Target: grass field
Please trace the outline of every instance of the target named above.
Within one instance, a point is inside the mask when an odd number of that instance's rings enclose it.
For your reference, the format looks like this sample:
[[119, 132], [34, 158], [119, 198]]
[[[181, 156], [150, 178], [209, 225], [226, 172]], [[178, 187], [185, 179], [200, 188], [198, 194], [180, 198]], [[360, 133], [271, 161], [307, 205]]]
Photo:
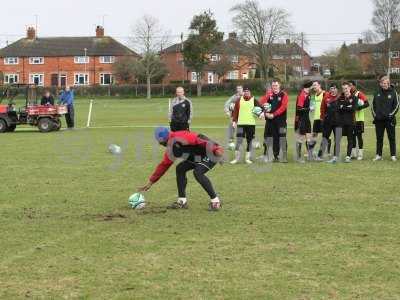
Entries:
[[[165, 124], [168, 103], [164, 98], [149, 101], [142, 100], [103, 100], [95, 102], [92, 128], [40, 135], [36, 129], [22, 128], [12, 134], [0, 135], [2, 175], [0, 197], [0, 299], [328, 299], [400, 299], [399, 227], [400, 221], [399, 164], [389, 162], [386, 141], [384, 150], [386, 162], [372, 163], [375, 141], [371, 121], [367, 122], [365, 161], [333, 165], [315, 163], [300, 165], [296, 163], [246, 166], [218, 166], [209, 174], [225, 204], [222, 212], [211, 214], [207, 211], [208, 198], [190, 175], [188, 189], [190, 209], [186, 211], [165, 211], [164, 207], [176, 198], [174, 168], [146, 195], [149, 205], [148, 209], [140, 213], [129, 209], [127, 200], [137, 187], [144, 184], [161, 157], [161, 151], [152, 140], [153, 125]], [[224, 143], [226, 119], [223, 114], [223, 98], [194, 99], [195, 114], [194, 129]], [[78, 127], [85, 127], [89, 101], [80, 100], [76, 105]], [[110, 143], [121, 144], [125, 152], [120, 159], [106, 152]], [[292, 145], [293, 129], [289, 129], [289, 141]], [[261, 127], [256, 134], [262, 136]]]

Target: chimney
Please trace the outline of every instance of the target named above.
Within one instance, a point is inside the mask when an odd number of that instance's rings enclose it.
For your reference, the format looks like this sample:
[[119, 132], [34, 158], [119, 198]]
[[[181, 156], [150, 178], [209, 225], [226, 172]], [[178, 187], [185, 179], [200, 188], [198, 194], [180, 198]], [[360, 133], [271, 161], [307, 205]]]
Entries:
[[96, 36], [97, 38], [101, 38], [104, 37], [105, 33], [104, 28], [101, 26], [97, 26], [96, 29]]
[[35, 40], [36, 38], [36, 31], [34, 27], [28, 27], [27, 32], [27, 38], [30, 40]]
[[361, 44], [359, 45], [363, 44], [363, 39], [358, 39], [358, 44]]
[[236, 32], [233, 32], [229, 33], [229, 39], [233, 39], [236, 40], [237, 38], [237, 33]]
[[286, 45], [290, 45], [291, 44], [291, 40], [290, 39], [286, 39]]

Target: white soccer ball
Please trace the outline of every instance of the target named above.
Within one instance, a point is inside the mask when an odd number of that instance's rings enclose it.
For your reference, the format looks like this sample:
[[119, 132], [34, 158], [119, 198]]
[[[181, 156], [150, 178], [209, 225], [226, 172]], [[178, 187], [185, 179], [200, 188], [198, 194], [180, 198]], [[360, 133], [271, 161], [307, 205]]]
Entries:
[[109, 152], [115, 155], [120, 155], [122, 152], [122, 150], [120, 146], [114, 144], [110, 144], [108, 148]]
[[270, 113], [272, 109], [272, 105], [269, 103], [267, 103], [263, 105], [264, 108], [267, 113]]
[[136, 210], [140, 210], [145, 208], [146, 206], [146, 201], [144, 196], [143, 195], [139, 193], [136, 193], [131, 196], [130, 196], [128, 201], [130, 206], [134, 209]]
[[253, 141], [252, 145], [253, 143], [253, 148], [256, 149], [260, 149], [261, 147], [261, 145], [259, 141]]
[[233, 142], [232, 142], [228, 144], [228, 149], [232, 151], [235, 150], [236, 146], [237, 145]]

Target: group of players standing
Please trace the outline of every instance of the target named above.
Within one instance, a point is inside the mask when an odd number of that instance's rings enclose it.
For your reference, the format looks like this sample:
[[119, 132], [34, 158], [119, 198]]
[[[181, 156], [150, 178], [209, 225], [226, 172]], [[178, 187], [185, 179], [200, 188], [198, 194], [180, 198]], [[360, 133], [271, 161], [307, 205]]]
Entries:
[[[352, 159], [363, 160], [364, 156], [364, 143], [363, 136], [365, 124], [365, 111], [370, 105], [366, 95], [357, 89], [354, 81], [349, 81], [342, 83], [340, 92], [338, 84], [331, 84], [328, 91], [323, 90], [319, 81], [308, 81], [303, 86], [297, 97], [295, 118], [294, 125], [296, 140], [295, 146], [296, 160], [301, 163], [305, 162], [302, 150], [304, 144], [307, 150], [306, 156], [308, 161], [323, 161], [327, 155], [332, 156], [326, 162], [335, 163], [340, 160], [340, 145], [342, 137], [347, 137], [347, 148], [345, 162], [349, 163]], [[271, 86], [258, 101], [251, 95], [251, 91], [246, 87], [238, 86], [236, 93], [225, 104], [225, 113], [230, 117], [229, 132], [230, 147], [235, 149], [235, 157], [231, 164], [239, 164], [241, 157], [241, 147], [245, 138], [247, 142], [245, 161], [248, 165], [253, 163], [252, 152], [254, 143], [257, 118], [265, 120], [264, 141], [264, 154], [262, 158], [264, 162], [278, 162], [287, 163], [287, 114], [289, 98], [287, 93], [281, 89], [281, 83], [277, 80], [273, 80]], [[384, 133], [386, 129], [390, 145], [391, 160], [396, 162], [396, 138], [395, 133], [396, 117], [399, 107], [398, 96], [388, 77], [384, 76], [380, 78], [380, 86], [373, 99], [371, 108], [376, 130], [377, 147], [375, 161], [382, 160]], [[331, 155], [332, 135], [334, 136], [335, 147], [332, 155]], [[318, 151], [316, 151], [319, 136], [322, 136]], [[312, 125], [310, 115], [314, 116]], [[234, 143], [235, 131], [236, 129], [236, 143]]]

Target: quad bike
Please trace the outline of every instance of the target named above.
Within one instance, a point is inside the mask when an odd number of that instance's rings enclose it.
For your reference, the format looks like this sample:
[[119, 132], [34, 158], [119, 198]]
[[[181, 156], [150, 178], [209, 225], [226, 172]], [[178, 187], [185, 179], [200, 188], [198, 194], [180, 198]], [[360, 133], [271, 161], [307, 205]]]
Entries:
[[[0, 101], [0, 133], [9, 132], [13, 132], [18, 125], [26, 125], [37, 126], [40, 132], [46, 133], [53, 131], [57, 131], [61, 129], [61, 117], [67, 113], [67, 107], [63, 105], [42, 105], [38, 104], [37, 89], [36, 85], [24, 84], [15, 84], [7, 87], [4, 91]], [[22, 90], [24, 90], [25, 94], [25, 106], [17, 109], [14, 100]], [[4, 105], [1, 104], [4, 99], [8, 99], [8, 104]]]

